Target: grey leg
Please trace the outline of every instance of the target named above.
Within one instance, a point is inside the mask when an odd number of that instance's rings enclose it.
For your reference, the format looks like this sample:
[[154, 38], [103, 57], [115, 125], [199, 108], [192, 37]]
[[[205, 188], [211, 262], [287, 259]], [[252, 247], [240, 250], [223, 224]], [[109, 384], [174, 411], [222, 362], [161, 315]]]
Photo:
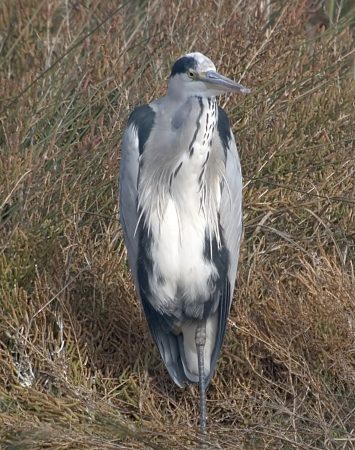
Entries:
[[199, 379], [200, 401], [200, 426], [202, 433], [206, 433], [206, 424], [207, 420], [206, 407], [206, 390], [205, 375], [204, 354], [204, 350], [206, 339], [206, 321], [204, 320], [198, 323], [196, 331], [195, 339], [197, 351], [198, 361]]

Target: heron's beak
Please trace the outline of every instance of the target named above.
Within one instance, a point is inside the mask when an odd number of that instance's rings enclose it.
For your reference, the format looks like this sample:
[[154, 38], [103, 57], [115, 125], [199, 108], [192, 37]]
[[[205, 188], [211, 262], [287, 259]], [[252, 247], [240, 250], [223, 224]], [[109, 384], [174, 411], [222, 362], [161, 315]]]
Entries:
[[200, 75], [200, 80], [206, 83], [210, 84], [214, 87], [221, 90], [223, 92], [237, 92], [245, 94], [250, 93], [250, 89], [249, 89], [238, 83], [222, 75], [215, 71], [208, 71]]

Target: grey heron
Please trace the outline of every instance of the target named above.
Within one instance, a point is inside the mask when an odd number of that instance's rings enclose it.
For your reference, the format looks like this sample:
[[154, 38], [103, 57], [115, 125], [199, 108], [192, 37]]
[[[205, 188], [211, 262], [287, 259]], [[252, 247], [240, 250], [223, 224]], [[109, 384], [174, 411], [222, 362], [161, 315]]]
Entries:
[[230, 92], [248, 93], [249, 89], [218, 73], [212, 61], [200, 53], [189, 53], [177, 60], [172, 68], [166, 95], [148, 104], [139, 106], [131, 113], [123, 138], [120, 171], [120, 215], [130, 268], [133, 274], [135, 286], [143, 306], [151, 333], [170, 376], [180, 388], [189, 383], [198, 383], [200, 391], [200, 424], [202, 431], [206, 430], [206, 389], [213, 375], [224, 337], [234, 288], [242, 229], [242, 178], [239, 157], [227, 114], [217, 105], [216, 96]]

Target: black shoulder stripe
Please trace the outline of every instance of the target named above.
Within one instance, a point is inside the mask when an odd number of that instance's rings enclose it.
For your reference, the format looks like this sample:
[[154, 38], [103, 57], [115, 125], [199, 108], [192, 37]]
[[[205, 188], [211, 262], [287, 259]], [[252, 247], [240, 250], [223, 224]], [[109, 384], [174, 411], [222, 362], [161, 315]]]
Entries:
[[218, 107], [218, 119], [217, 126], [218, 132], [224, 148], [224, 151], [225, 155], [231, 139], [231, 137], [232, 139], [229, 119], [225, 111], [220, 107]]
[[140, 156], [143, 153], [145, 144], [148, 139], [154, 124], [155, 117], [155, 113], [151, 107], [147, 104], [138, 107], [132, 112], [129, 118], [128, 122], [128, 126], [133, 125], [137, 128], [138, 132], [139, 146], [139, 152]]

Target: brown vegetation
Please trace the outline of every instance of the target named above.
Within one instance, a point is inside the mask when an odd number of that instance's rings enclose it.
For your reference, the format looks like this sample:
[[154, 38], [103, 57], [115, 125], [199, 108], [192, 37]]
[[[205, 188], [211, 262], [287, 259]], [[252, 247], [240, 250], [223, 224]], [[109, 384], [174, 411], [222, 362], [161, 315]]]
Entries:
[[163, 94], [171, 62], [187, 51], [198, 50], [210, 56], [222, 73], [240, 80], [254, 91], [250, 96], [223, 98], [239, 143], [245, 183], [245, 233], [233, 306], [222, 356], [208, 393], [211, 448], [236, 449], [355, 449], [354, 165], [354, 41], [350, 30], [355, 16], [332, 13], [331, 20], [318, 22], [305, 0], [280, 4], [270, 17], [259, 2], [207, 1], [193, 2], [133, 1], [119, 7], [118, 1], [7, 0], [0, 5], [0, 309], [0, 446], [5, 449], [47, 449], [197, 448], [198, 391], [195, 387], [180, 391], [169, 378], [154, 347], [132, 285], [117, 217], [117, 178], [122, 130], [132, 107]]

